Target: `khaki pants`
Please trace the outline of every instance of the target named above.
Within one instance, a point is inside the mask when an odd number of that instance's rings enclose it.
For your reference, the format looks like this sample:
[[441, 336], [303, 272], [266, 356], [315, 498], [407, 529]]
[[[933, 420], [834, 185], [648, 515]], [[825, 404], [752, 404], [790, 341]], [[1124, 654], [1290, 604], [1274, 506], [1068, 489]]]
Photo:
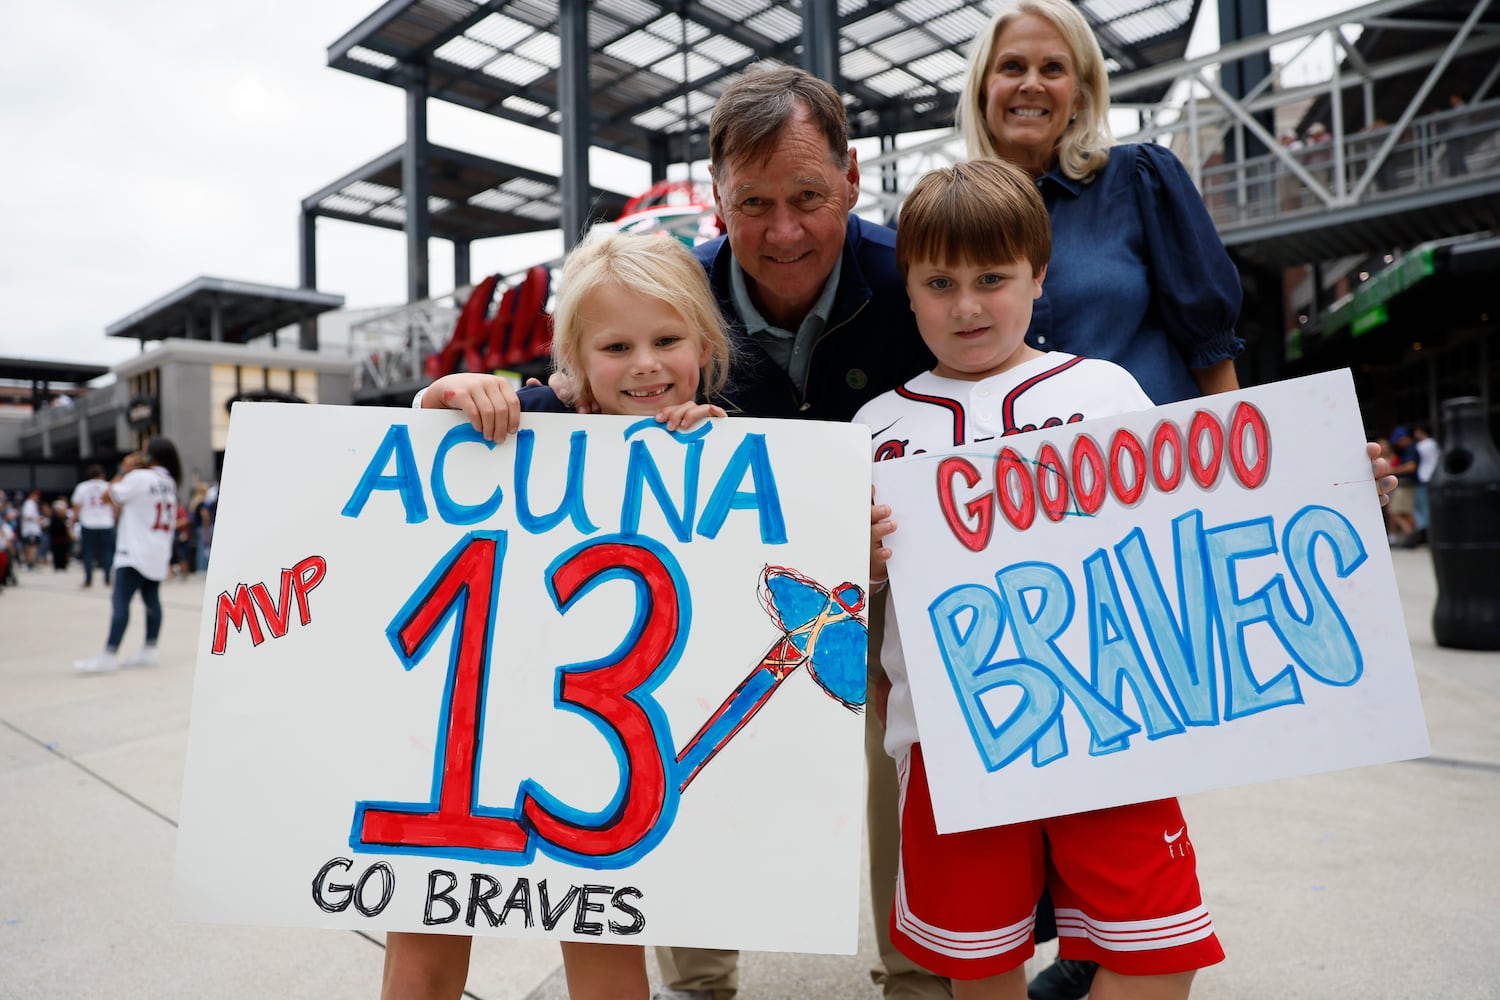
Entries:
[[[869, 839], [871, 896], [878, 950], [883, 968], [871, 969], [871, 980], [883, 986], [887, 1000], [946, 1000], [952, 993], [946, 981], [920, 968], [895, 949], [889, 938], [889, 918], [893, 904], [899, 853], [899, 791], [895, 763], [883, 752], [883, 728], [872, 707], [866, 705], [865, 750], [867, 769], [867, 830]], [[733, 1000], [738, 988], [738, 951], [665, 947], [656, 949], [664, 983], [676, 989], [711, 990], [715, 1000]], [[883, 590], [870, 600], [868, 670], [870, 691], [881, 672], [879, 649], [884, 630], [886, 594]]]

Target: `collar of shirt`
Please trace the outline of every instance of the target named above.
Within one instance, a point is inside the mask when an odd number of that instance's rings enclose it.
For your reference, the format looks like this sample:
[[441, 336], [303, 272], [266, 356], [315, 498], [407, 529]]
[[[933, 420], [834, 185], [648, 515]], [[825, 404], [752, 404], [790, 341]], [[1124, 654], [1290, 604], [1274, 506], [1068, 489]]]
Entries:
[[734, 309], [744, 326], [746, 334], [759, 343], [779, 366], [788, 374], [799, 391], [804, 389], [812, 345], [825, 328], [832, 310], [842, 271], [843, 255], [839, 256], [821, 292], [795, 333], [770, 323], [756, 308], [750, 296], [743, 269], [731, 253], [730, 258], [730, 295]]
[[731, 253], [730, 258], [730, 296], [736, 312], [743, 323], [746, 333], [752, 336], [767, 334], [788, 340], [808, 329], [809, 322], [815, 320], [820, 328], [827, 323], [838, 286], [843, 263], [842, 254], [835, 262], [834, 267], [818, 298], [813, 305], [796, 333], [773, 324], [760, 313], [754, 304], [749, 292], [744, 270]]
[[1059, 164], [1055, 165], [1036, 180], [1037, 186], [1045, 191], [1044, 182], [1049, 182], [1056, 185], [1073, 197], [1077, 197], [1083, 190], [1085, 186], [1084, 182], [1071, 178], [1064, 173]]

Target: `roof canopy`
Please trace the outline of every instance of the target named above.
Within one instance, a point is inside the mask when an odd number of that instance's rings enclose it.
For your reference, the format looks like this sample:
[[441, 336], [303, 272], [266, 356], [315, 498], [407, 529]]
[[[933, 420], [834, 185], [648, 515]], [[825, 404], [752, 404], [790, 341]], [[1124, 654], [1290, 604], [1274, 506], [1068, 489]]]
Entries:
[[146, 341], [178, 337], [189, 339], [243, 343], [343, 306], [344, 296], [305, 289], [287, 288], [202, 276], [173, 291], [107, 327], [106, 335]]
[[[707, 118], [724, 88], [758, 60], [802, 65], [803, 14], [810, 6], [755, 0], [710, 0], [666, 3], [649, 0], [602, 0], [588, 4], [590, 142], [636, 158], [685, 162], [706, 157]], [[390, 0], [329, 48], [328, 61], [333, 67], [401, 87], [420, 72], [431, 96], [547, 131], [559, 131], [559, 16], [557, 0]], [[854, 136], [885, 135], [951, 126], [969, 44], [997, 6], [996, 2], [965, 3], [954, 0], [840, 0], [836, 16], [840, 89], [846, 94]], [[1094, 27], [1113, 72], [1134, 70], [1183, 56], [1200, 0], [1079, 0], [1077, 5]]]
[[82, 385], [109, 372], [108, 366], [82, 364], [70, 362], [0, 357], [0, 380], [9, 380]]
[[[556, 177], [446, 147], [428, 146], [430, 231], [433, 236], [460, 242], [556, 229], [561, 225], [561, 191]], [[402, 186], [403, 147], [399, 146], [356, 169], [303, 201], [304, 210], [319, 216], [398, 230], [405, 227], [406, 207]], [[594, 187], [591, 216], [612, 220], [619, 216], [629, 196]]]

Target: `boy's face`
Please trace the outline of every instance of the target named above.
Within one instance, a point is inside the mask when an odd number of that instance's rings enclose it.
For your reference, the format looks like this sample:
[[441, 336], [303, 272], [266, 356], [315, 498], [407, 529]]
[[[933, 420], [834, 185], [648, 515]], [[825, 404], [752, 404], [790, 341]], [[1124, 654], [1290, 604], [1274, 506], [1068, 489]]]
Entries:
[[944, 377], [975, 381], [1006, 371], [1042, 353], [1026, 345], [1023, 339], [1031, 321], [1033, 301], [1041, 295], [1046, 266], [1034, 273], [1029, 262], [1022, 260], [1001, 264], [941, 263], [933, 261], [913, 261], [907, 275], [907, 291], [921, 336], [938, 361], [935, 373]]

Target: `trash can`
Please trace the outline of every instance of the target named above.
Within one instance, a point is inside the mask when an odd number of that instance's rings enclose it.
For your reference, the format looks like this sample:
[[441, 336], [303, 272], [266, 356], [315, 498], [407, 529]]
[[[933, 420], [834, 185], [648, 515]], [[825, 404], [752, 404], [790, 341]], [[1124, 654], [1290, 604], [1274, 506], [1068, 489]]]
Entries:
[[1488, 430], [1488, 415], [1479, 397], [1459, 397], [1444, 401], [1440, 462], [1428, 488], [1430, 512], [1429, 540], [1437, 584], [1437, 598], [1433, 616], [1433, 634], [1438, 644], [1450, 648], [1500, 650], [1500, 456]]

